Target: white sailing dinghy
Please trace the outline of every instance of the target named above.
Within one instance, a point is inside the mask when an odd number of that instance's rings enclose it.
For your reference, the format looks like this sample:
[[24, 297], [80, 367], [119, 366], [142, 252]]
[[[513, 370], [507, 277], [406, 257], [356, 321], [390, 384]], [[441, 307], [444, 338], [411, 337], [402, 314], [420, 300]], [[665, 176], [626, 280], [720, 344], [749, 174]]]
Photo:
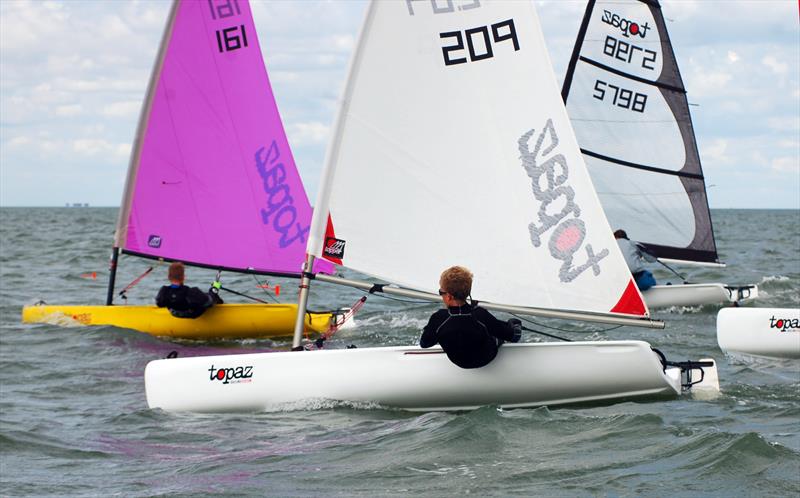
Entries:
[[717, 338], [720, 347], [725, 353], [783, 359], [800, 359], [800, 309], [794, 308], [743, 308], [733, 307], [720, 309], [717, 316]]
[[[217, 305], [195, 320], [178, 318], [155, 306], [112, 306], [119, 253], [156, 260], [181, 261], [190, 265], [234, 272], [299, 278], [305, 255], [305, 245], [312, 211], [297, 171], [270, 85], [248, 1], [174, 1], [142, 108], [116, 228], [106, 306], [35, 305], [23, 308], [23, 321], [60, 324], [109, 325], [134, 329], [155, 335], [192, 339], [291, 336], [297, 312], [297, 304], [259, 303]], [[324, 332], [339, 314], [328, 311], [307, 314], [306, 330]]]
[[[658, 0], [589, 0], [562, 89], [562, 95], [588, 169], [606, 215], [613, 229], [621, 229], [666, 265], [673, 263], [723, 267], [718, 258], [702, 170], [685, 90]], [[656, 285], [642, 294], [649, 308], [742, 302], [758, 297], [757, 285], [736, 286], [719, 283]]]
[[[488, 309], [570, 319], [660, 328], [664, 323], [652, 321], [616, 244], [585, 169], [550, 64], [532, 2], [450, 2], [445, 6], [428, 2], [371, 2], [353, 58], [325, 167], [309, 234], [307, 268], [319, 257], [399, 285], [389, 286], [306, 272], [301, 282], [300, 311], [306, 306], [311, 279], [441, 302], [436, 290], [441, 270], [456, 263], [469, 267], [476, 276], [472, 294]], [[173, 411], [237, 411], [303, 407], [303, 400], [318, 399], [371, 403], [411, 410], [460, 410], [485, 405], [519, 407], [653, 396], [674, 396], [696, 383], [718, 390], [714, 361], [670, 363], [643, 341], [504, 344], [495, 360], [486, 367], [466, 371], [451, 363], [441, 349], [412, 346], [176, 358], [149, 362], [144, 375], [148, 406]], [[298, 319], [293, 345], [300, 348], [302, 324]]]

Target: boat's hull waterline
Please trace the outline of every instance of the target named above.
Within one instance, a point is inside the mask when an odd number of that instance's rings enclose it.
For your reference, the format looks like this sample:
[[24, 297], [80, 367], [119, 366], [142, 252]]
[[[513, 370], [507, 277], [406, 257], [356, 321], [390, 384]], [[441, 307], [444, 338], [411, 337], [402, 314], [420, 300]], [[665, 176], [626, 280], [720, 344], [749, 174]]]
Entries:
[[800, 309], [794, 308], [737, 308], [723, 308], [717, 314], [717, 339], [720, 347], [725, 353], [773, 358], [800, 359]]
[[[439, 348], [398, 347], [265, 353], [166, 359], [149, 362], [144, 373], [148, 407], [172, 411], [211, 412], [240, 412], [289, 409], [302, 409], [305, 401], [328, 400], [370, 404], [415, 411], [464, 410], [490, 405], [508, 408], [595, 402], [642, 397], [674, 397], [682, 392], [680, 368], [665, 368], [647, 343], [639, 341], [508, 344], [502, 346], [496, 360], [483, 368], [467, 370], [455, 366]], [[715, 365], [704, 369], [704, 381], [696, 386], [719, 390]], [[694, 372], [694, 380], [700, 379], [699, 372]]]
[[[132, 329], [157, 336], [185, 339], [230, 339], [280, 337], [291, 336], [294, 327], [297, 311], [297, 304], [221, 304], [211, 308], [196, 319], [174, 318], [167, 309], [154, 306], [128, 305], [102, 306], [68, 305], [42, 305], [24, 306], [21, 319], [25, 323], [46, 323], [64, 326], [90, 326], [101, 325]], [[325, 332], [336, 315], [330, 312], [306, 314], [306, 332]]]
[[758, 289], [756, 285], [748, 285], [739, 287], [718, 283], [703, 283], [701, 284], [691, 284], [657, 285], [643, 292], [642, 295], [649, 308], [662, 308], [674, 306], [727, 305], [741, 303], [758, 298]]

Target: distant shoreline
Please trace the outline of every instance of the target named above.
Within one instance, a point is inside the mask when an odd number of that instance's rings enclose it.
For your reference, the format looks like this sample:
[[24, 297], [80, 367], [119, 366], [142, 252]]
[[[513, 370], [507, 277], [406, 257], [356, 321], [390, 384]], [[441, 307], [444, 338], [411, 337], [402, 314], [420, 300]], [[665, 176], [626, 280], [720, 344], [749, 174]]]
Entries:
[[[67, 209], [71, 210], [78, 209], [98, 209], [119, 208], [119, 206], [62, 206], [0, 206], [0, 209]], [[711, 207], [711, 211], [722, 210], [757, 211], [774, 211], [778, 210], [783, 211], [800, 211], [800, 207], [762, 207], [758, 208], [728, 207]]]

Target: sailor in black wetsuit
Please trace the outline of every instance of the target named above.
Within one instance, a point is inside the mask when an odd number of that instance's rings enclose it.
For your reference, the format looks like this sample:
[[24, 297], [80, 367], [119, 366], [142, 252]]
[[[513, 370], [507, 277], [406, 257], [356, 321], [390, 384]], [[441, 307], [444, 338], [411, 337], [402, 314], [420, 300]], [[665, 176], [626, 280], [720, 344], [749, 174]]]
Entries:
[[162, 286], [155, 299], [157, 307], [167, 307], [172, 315], [178, 318], [197, 318], [213, 305], [222, 303], [222, 299], [217, 295], [211, 292], [207, 293], [196, 287], [189, 287], [184, 284], [184, 265], [179, 262], [174, 262], [169, 266], [168, 275], [170, 285]]
[[438, 343], [453, 363], [462, 368], [469, 369], [482, 367], [490, 363], [496, 356], [500, 345], [505, 341], [518, 342], [521, 336], [521, 322], [517, 319], [511, 319], [507, 322], [500, 321], [485, 309], [467, 304], [466, 299], [471, 294], [472, 274], [465, 268], [456, 266], [443, 271], [440, 280], [440, 294], [447, 308], [435, 312], [430, 318], [428, 324], [424, 327], [420, 342], [421, 348], [429, 348]]

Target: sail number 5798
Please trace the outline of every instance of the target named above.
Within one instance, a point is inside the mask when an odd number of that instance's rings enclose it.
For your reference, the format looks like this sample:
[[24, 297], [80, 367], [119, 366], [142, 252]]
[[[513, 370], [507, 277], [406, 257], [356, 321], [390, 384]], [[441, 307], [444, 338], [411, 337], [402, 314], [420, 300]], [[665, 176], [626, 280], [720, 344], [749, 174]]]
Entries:
[[637, 112], [643, 113], [645, 109], [647, 101], [647, 95], [640, 93], [611, 84], [601, 80], [596, 80], [593, 96], [596, 99], [604, 101], [607, 95], [612, 105]]

